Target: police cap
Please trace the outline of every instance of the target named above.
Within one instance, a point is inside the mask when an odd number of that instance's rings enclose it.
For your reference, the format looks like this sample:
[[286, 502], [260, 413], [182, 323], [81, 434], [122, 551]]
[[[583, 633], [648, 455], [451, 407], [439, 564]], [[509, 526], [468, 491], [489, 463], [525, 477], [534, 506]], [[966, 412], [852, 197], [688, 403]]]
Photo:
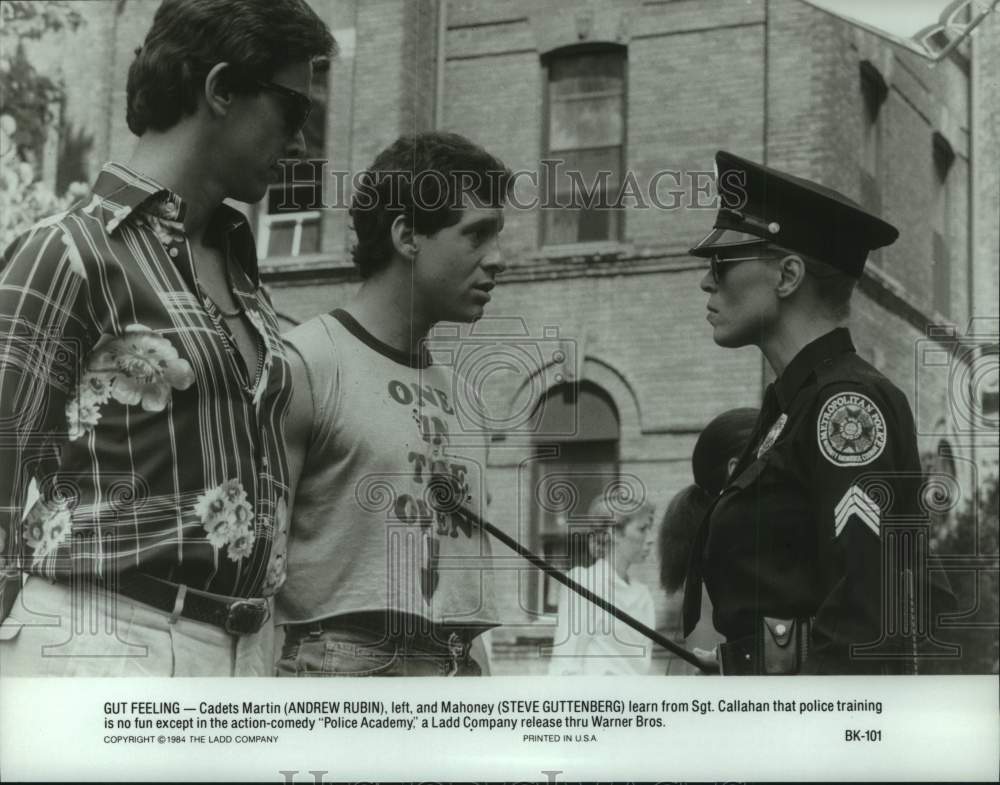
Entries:
[[720, 204], [713, 231], [689, 251], [694, 256], [709, 257], [726, 250], [752, 250], [767, 243], [817, 259], [855, 277], [860, 277], [869, 251], [894, 243], [899, 233], [894, 226], [869, 213], [858, 204], [829, 188], [758, 164], [724, 151], [716, 153], [717, 188]]

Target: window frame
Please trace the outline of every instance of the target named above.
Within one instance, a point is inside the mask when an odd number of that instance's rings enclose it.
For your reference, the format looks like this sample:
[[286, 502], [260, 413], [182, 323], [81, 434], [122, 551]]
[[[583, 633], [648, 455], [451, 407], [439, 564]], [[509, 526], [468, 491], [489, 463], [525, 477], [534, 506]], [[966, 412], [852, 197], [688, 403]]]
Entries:
[[861, 202], [868, 209], [877, 214], [882, 212], [882, 186], [881, 177], [883, 162], [883, 137], [884, 133], [883, 108], [888, 98], [889, 88], [878, 68], [866, 59], [859, 63], [859, 90], [862, 103], [862, 121], [861, 158], [859, 165], [861, 184]]
[[[614, 54], [620, 57], [622, 69], [621, 93], [621, 142], [618, 146], [619, 191], [624, 181], [627, 167], [629, 62], [627, 45], [608, 42], [592, 42], [561, 47], [545, 53], [541, 58], [542, 77], [541, 96], [542, 113], [541, 144], [544, 160], [555, 160], [559, 155], [551, 150], [551, 72], [553, 63], [558, 60], [602, 54]], [[546, 251], [615, 245], [625, 243], [625, 228], [626, 212], [621, 206], [610, 209], [616, 213], [616, 226], [609, 236], [600, 239], [582, 240], [577, 239], [571, 242], [553, 242], [547, 238], [550, 232], [548, 213], [555, 210], [579, 208], [548, 208], [540, 209], [538, 228], [538, 248]], [[542, 199], [547, 202], [550, 192], [548, 168], [542, 166], [540, 182]], [[568, 148], [559, 152], [581, 152], [615, 149], [611, 145], [602, 147], [590, 147]]]
[[[550, 474], [564, 472], [572, 476], [573, 467], [586, 467], [580, 474], [590, 475], [597, 470], [606, 470], [618, 480], [621, 476], [621, 414], [615, 400], [607, 390], [592, 382], [585, 381], [578, 383], [565, 382], [548, 389], [538, 405], [543, 406], [547, 400], [560, 395], [570, 395], [572, 406], [580, 406], [581, 393], [585, 391], [607, 407], [617, 426], [617, 432], [613, 439], [604, 435], [586, 434], [557, 438], [540, 438], [534, 441], [531, 477], [532, 487], [537, 489], [540, 483]], [[545, 517], [532, 494], [529, 514], [531, 546], [558, 569], [569, 569], [576, 564], [574, 557], [585, 544], [584, 538], [572, 531], [572, 514], [564, 531], [545, 526]], [[529, 612], [537, 617], [551, 617], [557, 613], [558, 605], [548, 606], [546, 602], [550, 589], [555, 589], [557, 598], [561, 590], [554, 579], [542, 572], [537, 572], [525, 585], [520, 596]], [[581, 460], [588, 451], [596, 451], [600, 460]], [[549, 549], [549, 543], [558, 543], [561, 539], [565, 548]], [[580, 515], [586, 512], [586, 504], [582, 504], [573, 513]], [[547, 464], [555, 464], [552, 471], [544, 471]], [[587, 412], [577, 412], [580, 423]], [[553, 446], [558, 448], [557, 454], [553, 454]]]

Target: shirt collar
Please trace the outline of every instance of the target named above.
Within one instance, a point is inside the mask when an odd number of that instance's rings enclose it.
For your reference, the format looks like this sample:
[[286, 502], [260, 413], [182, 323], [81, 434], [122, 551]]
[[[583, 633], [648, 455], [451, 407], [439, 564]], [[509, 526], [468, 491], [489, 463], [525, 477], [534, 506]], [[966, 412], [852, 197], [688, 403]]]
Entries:
[[619, 576], [612, 562], [605, 557], [598, 557], [590, 567], [599, 574], [604, 575], [611, 575], [615, 583], [619, 584], [624, 587], [630, 588], [635, 585], [635, 581], [628, 581]]
[[840, 355], [856, 351], [848, 329], [841, 327], [827, 333], [808, 344], [794, 357], [780, 377], [775, 381], [774, 386], [781, 409], [785, 411], [798, 391], [820, 365]]
[[[104, 165], [93, 188], [90, 204], [84, 209], [89, 213], [100, 206], [102, 212], [101, 217], [106, 233], [111, 235], [140, 208], [155, 215], [183, 223], [187, 206], [180, 197], [152, 179], [121, 163], [109, 162]], [[259, 273], [255, 246], [247, 219], [241, 212], [225, 204], [220, 204], [210, 220], [210, 230], [222, 239], [231, 234], [230, 241], [235, 243], [237, 258], [255, 287], [259, 286]]]

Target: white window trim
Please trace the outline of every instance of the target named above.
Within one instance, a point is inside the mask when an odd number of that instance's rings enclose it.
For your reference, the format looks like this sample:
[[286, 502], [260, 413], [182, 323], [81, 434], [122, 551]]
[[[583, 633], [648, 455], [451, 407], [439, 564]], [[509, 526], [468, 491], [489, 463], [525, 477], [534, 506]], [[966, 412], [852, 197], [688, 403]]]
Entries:
[[266, 259], [271, 256], [268, 252], [272, 225], [294, 223], [291, 251], [285, 256], [296, 257], [301, 255], [301, 243], [304, 224], [314, 221], [319, 222], [321, 215], [320, 211], [301, 211], [270, 214], [262, 211], [259, 218], [258, 235], [258, 247], [257, 251], [259, 259]]

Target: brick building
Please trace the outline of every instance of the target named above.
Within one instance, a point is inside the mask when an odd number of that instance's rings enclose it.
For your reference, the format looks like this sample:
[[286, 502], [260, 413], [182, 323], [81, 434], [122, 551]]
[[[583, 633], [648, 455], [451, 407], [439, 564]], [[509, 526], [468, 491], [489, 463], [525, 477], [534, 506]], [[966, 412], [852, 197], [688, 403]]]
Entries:
[[[493, 422], [490, 518], [536, 550], [563, 557], [568, 528], [592, 494], [617, 477], [641, 490], [661, 509], [690, 478], [690, 454], [698, 432], [717, 412], [758, 403], [769, 373], [756, 350], [726, 351], [712, 344], [698, 282], [704, 272], [685, 252], [712, 222], [711, 195], [704, 188], [718, 148], [830, 185], [879, 212], [902, 230], [899, 241], [872, 258], [856, 299], [851, 325], [861, 353], [900, 385], [915, 406], [928, 467], [954, 475], [967, 498], [981, 464], [996, 460], [995, 425], [981, 427], [996, 421], [996, 342], [1000, 209], [1000, 17], [996, 13], [951, 58], [935, 66], [796, 0], [545, 0], [311, 0], [340, 41], [341, 56], [317, 83], [310, 154], [329, 162], [314, 185], [303, 174], [293, 195], [300, 209], [278, 212], [282, 190], [247, 211], [255, 220], [265, 275], [277, 307], [290, 324], [344, 303], [357, 284], [349, 254], [351, 239], [340, 172], [357, 172], [400, 133], [440, 127], [466, 134], [521, 172], [519, 195], [562, 194], [566, 183], [538, 161], [559, 158], [586, 174], [607, 170], [606, 191], [634, 182], [629, 210], [509, 209], [502, 241], [509, 265], [484, 323], [444, 336], [455, 362], [480, 380]], [[106, 157], [127, 157], [132, 141], [124, 121], [125, 73], [158, 4], [143, 0], [76, 3], [87, 22], [79, 31], [36, 43], [32, 55], [66, 80], [62, 166], [89, 180]], [[539, 673], [546, 665], [537, 648], [552, 638], [552, 587], [511, 556], [497, 574], [505, 625], [492, 635], [496, 671]], [[985, 317], [973, 356], [948, 351], [973, 316]], [[679, 602], [656, 591], [658, 627], [677, 631]], [[992, 381], [966, 371], [984, 356], [994, 358]], [[652, 557], [637, 577], [655, 587], [657, 567]], [[966, 395], [971, 378], [973, 402], [956, 401], [955, 376]], [[926, 338], [929, 324], [953, 325], [954, 330]], [[564, 482], [575, 489], [576, 501], [562, 502]], [[47, 177], [74, 178], [52, 165]]]

